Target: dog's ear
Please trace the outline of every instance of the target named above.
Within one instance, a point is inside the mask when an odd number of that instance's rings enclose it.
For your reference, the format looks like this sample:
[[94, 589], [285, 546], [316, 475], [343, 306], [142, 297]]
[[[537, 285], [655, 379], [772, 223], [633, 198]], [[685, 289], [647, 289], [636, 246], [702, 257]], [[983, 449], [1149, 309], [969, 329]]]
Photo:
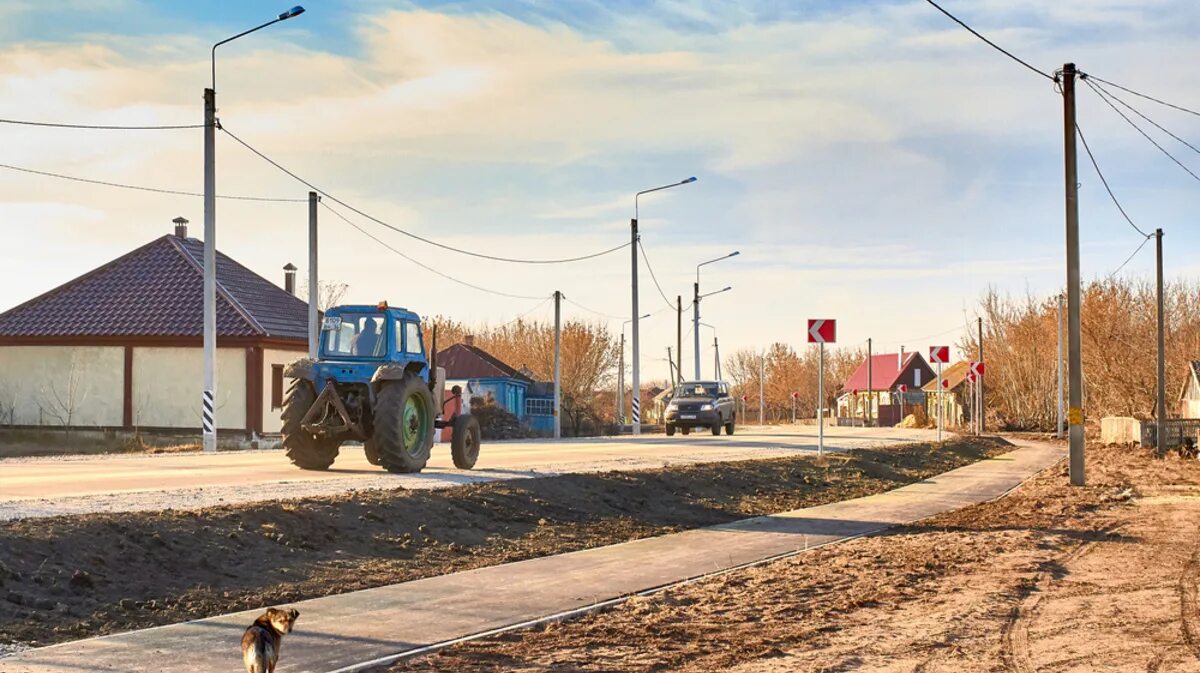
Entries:
[[291, 620], [294, 621], [299, 617], [299, 611], [293, 608], [288, 610], [288, 613]]

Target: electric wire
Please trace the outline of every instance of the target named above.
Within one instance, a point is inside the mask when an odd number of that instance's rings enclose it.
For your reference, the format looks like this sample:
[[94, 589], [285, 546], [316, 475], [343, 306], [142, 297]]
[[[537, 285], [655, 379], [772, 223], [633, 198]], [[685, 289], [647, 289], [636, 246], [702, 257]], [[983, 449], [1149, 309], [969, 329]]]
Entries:
[[1164, 148], [1150, 136], [1139, 126], [1115, 105], [1111, 101], [1106, 93], [1095, 86], [1087, 79], [1082, 80], [1111, 108], [1129, 124], [1140, 134], [1160, 151], [1186, 172], [1194, 179], [1200, 182], [1200, 176], [1195, 173]]
[[1111, 273], [1108, 275], [1107, 279], [1111, 280], [1138, 254], [1153, 237], [1152, 235], [1147, 235], [1141, 243], [1126, 260]]
[[1143, 236], [1148, 236], [1148, 234], [1137, 226], [1128, 215], [1118, 200], [1110, 187], [1095, 158], [1088, 144], [1080, 127], [1076, 123], [1076, 131], [1095, 170], [1112, 201], [1121, 214], [1130, 226], [1136, 231]]
[[252, 146], [222, 125], [220, 129], [239, 144], [268, 163], [297, 181], [347, 209], [384, 227], [411, 238], [436, 247], [468, 256], [500, 262], [528, 264], [558, 264], [576, 262], [591, 259], [612, 253], [627, 247], [631, 243], [626, 243], [593, 253], [574, 257], [553, 259], [530, 259], [514, 258], [491, 255], [458, 248], [426, 238], [395, 226], [368, 214], [341, 200], [291, 171]]
[[[1157, 128], [1161, 131], [1200, 155], [1200, 148], [1198, 148], [1191, 143], [1162, 126], [1122, 99], [1108, 90], [1102, 85], [1088, 82], [1092, 86], [1101, 89], [1110, 97], [1132, 112]], [[1082, 78], [1086, 79], [1086, 75]]]
[[925, 1], [956, 23], [981, 40], [990, 46], [1026, 68], [1045, 78], [1055, 81], [1053, 76], [1035, 67], [988, 39], [970, 26], [943, 8], [932, 0]]
[[[177, 196], [205, 196], [199, 192], [189, 192], [177, 189], [164, 189], [157, 187], [146, 187], [142, 185], [130, 185], [118, 182], [110, 182], [106, 180], [97, 180], [47, 171], [41, 171], [31, 168], [9, 164], [0, 164], [3, 169], [47, 177], [86, 183], [90, 185], [99, 185], [105, 187], [115, 187], [121, 189], [130, 189], [141, 192], [151, 192], [157, 194], [171, 194]], [[241, 196], [233, 194], [217, 194], [217, 198], [232, 201], [260, 201], [270, 203], [298, 203], [309, 199], [293, 199], [277, 198], [266, 196]]]
[[642, 258], [651, 276], [653, 283], [666, 304], [670, 308], [675, 309], [676, 305], [672, 304], [658, 282], [655, 274], [647, 256], [639, 235], [637, 242]]
[[0, 123], [5, 124], [55, 128], [98, 130], [167, 130], [204, 128], [204, 124], [172, 125], [108, 125], [60, 123], [0, 118]]
[[504, 292], [476, 285], [450, 275], [419, 261], [395, 248], [352, 221], [341, 213], [320, 200], [320, 204], [347, 224], [364, 234], [385, 248], [424, 269], [441, 277], [469, 288], [486, 293], [508, 298], [533, 300], [542, 299], [542, 296], [530, 296]]
[[563, 301], [587, 312], [609, 319], [623, 319], [623, 316], [619, 316], [606, 313], [592, 309], [568, 298], [564, 294]]
[[519, 322], [528, 316], [546, 305], [554, 296], [550, 295], [537, 304], [532, 308], [513, 319], [498, 326], [494, 329], [504, 329], [514, 324]]
[[1089, 79], [1097, 81], [1122, 90], [1128, 93], [1173, 109], [1191, 114], [1200, 117], [1200, 112], [1181, 106], [1167, 102], [1158, 98], [1141, 93], [1115, 83], [1093, 75], [1086, 75], [1085, 79]]

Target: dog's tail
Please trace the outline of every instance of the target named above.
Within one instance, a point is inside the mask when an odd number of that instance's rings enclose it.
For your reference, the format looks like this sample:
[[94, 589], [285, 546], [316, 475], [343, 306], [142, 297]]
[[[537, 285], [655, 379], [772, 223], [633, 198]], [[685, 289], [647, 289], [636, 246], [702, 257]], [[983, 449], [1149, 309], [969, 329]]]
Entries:
[[243, 660], [247, 673], [268, 673], [269, 667], [269, 662], [271, 658], [270, 653], [271, 645], [262, 639], [257, 639], [252, 646], [244, 649], [243, 656]]

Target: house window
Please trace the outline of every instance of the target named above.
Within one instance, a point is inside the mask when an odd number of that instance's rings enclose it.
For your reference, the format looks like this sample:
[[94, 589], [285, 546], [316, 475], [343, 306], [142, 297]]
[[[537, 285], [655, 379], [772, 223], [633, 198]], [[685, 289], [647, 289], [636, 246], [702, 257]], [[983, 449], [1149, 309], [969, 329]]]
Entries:
[[271, 372], [271, 406], [272, 410], [283, 408], [284, 394], [283, 390], [284, 372], [284, 365], [280, 364], [273, 364]]
[[553, 400], [545, 398], [526, 398], [525, 403], [525, 411], [527, 415], [548, 416], [553, 415]]

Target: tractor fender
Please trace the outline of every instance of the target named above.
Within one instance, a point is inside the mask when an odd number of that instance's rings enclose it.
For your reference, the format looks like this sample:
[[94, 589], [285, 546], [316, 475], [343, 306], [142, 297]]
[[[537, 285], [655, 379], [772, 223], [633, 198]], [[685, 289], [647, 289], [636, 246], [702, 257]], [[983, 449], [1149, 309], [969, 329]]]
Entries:
[[411, 362], [406, 365], [398, 364], [385, 364], [378, 367], [372, 376], [371, 383], [373, 388], [377, 387], [379, 383], [386, 381], [393, 381], [402, 380], [407, 373], [411, 372], [415, 375], [420, 376], [421, 372], [425, 369], [426, 365], [420, 362]]
[[285, 378], [314, 380], [314, 367], [316, 360], [306, 357], [293, 362], [284, 368], [284, 374]]

